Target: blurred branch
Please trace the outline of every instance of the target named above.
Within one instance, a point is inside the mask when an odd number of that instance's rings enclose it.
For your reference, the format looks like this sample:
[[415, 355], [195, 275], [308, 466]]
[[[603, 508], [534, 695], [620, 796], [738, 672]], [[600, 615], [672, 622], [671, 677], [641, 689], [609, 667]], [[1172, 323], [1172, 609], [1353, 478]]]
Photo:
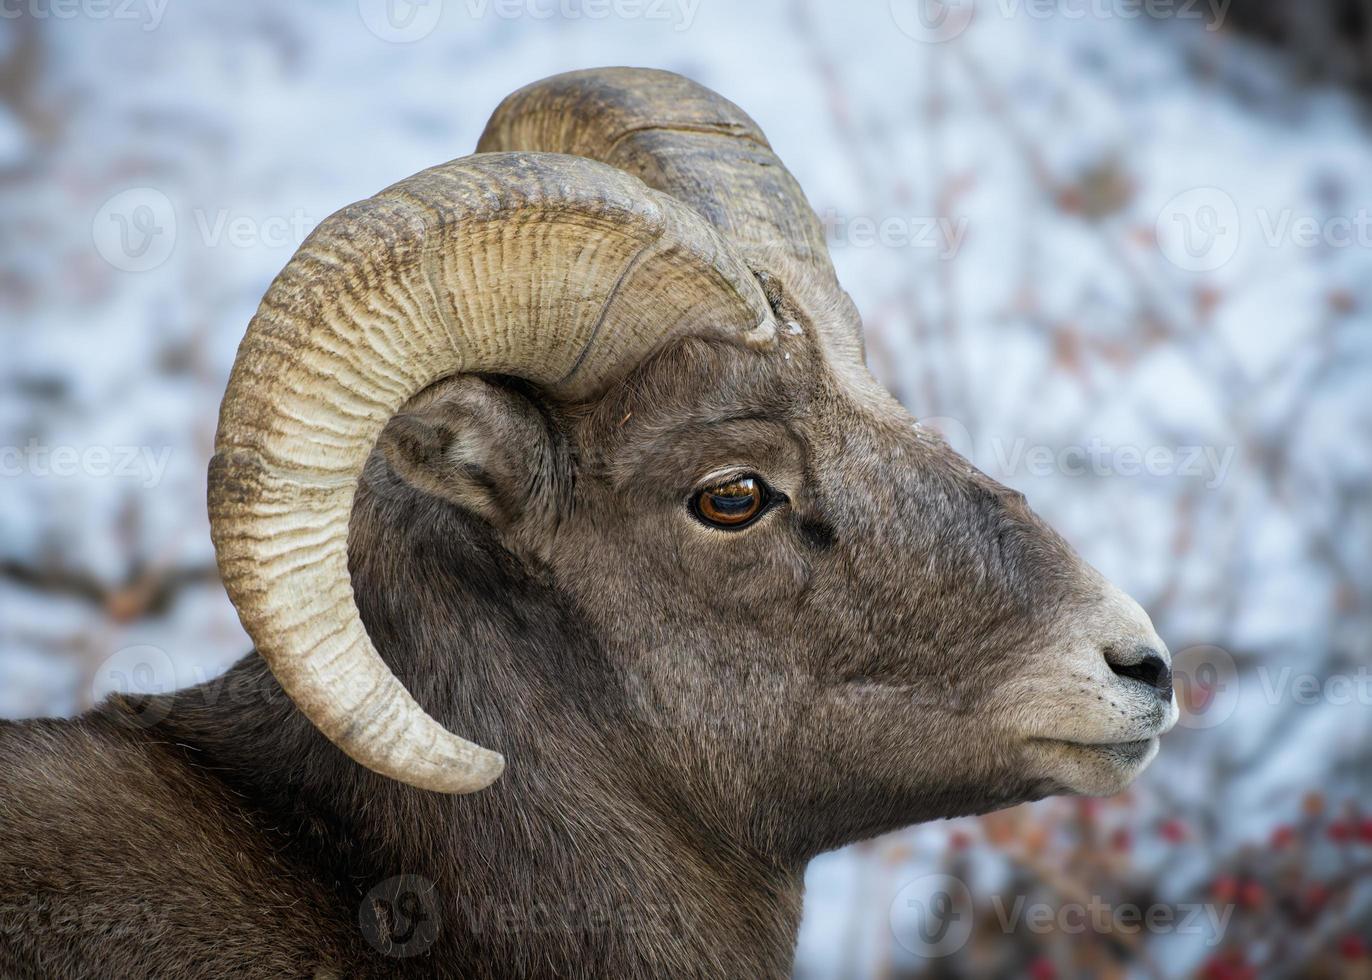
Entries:
[[55, 110], [52, 98], [42, 91], [45, 74], [46, 52], [43, 42], [41, 26], [30, 5], [20, 4], [6, 15], [5, 23], [11, 36], [0, 63], [0, 105], [9, 110], [37, 143], [47, 145], [57, 140], [60, 128], [60, 113]]
[[100, 607], [115, 621], [125, 622], [166, 611], [185, 589], [219, 581], [217, 569], [213, 565], [149, 570], [134, 573], [121, 582], [111, 586], [89, 573], [59, 568], [36, 568], [12, 558], [0, 559], [0, 579], [38, 592], [80, 599]]

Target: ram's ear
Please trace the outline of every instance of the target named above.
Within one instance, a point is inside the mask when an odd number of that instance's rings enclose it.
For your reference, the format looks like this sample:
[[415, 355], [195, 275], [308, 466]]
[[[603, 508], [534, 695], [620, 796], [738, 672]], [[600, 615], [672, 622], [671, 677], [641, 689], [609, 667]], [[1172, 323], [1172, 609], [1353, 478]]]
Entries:
[[388, 423], [377, 444], [394, 473], [410, 485], [462, 507], [503, 532], [535, 529], [546, 524], [559, 510], [563, 488], [568, 485], [564, 472], [566, 457], [554, 427], [529, 397], [509, 386], [466, 374], [438, 383], [418, 395]]

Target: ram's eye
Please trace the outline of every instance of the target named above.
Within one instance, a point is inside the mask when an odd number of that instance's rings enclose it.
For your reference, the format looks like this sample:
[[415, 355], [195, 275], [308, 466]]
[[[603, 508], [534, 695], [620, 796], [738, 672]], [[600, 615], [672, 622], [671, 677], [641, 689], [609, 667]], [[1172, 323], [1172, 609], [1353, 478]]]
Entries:
[[745, 476], [699, 490], [692, 499], [692, 510], [699, 519], [712, 526], [730, 530], [744, 528], [762, 514], [771, 498], [771, 491], [761, 479], [753, 476]]

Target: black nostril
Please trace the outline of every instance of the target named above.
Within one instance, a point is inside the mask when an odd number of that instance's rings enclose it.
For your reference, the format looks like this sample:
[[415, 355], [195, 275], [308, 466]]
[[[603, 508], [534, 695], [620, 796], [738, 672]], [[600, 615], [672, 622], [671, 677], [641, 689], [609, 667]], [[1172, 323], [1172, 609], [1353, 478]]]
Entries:
[[1170, 698], [1172, 693], [1172, 672], [1170, 666], [1158, 652], [1151, 648], [1133, 649], [1124, 655], [1116, 655], [1113, 650], [1106, 652], [1106, 659], [1113, 672], [1119, 676], [1139, 681], [1153, 688], [1164, 698]]

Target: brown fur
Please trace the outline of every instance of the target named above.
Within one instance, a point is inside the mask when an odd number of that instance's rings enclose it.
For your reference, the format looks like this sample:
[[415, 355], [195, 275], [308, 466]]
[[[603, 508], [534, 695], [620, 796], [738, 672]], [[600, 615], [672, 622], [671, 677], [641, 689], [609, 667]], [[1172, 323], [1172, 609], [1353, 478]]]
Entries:
[[[1027, 675], [1052, 676], [1051, 640], [1099, 599], [1098, 580], [1014, 493], [985, 477], [913, 421], [858, 370], [834, 368], [808, 320], [772, 353], [689, 339], [661, 351], [594, 404], [552, 405], [511, 379], [456, 378], [419, 397], [388, 429], [363, 478], [351, 528], [353, 579], [364, 621], [377, 647], [419, 702], [447, 727], [505, 755], [509, 769], [491, 789], [465, 797], [441, 797], [382, 779], [351, 762], [301, 718], [255, 655], [217, 681], [162, 699], [113, 700], [80, 720], [0, 726], [0, 972], [5, 976], [783, 977], [789, 974], [807, 861], [830, 848], [926, 819], [984, 811], [1068, 788], [1024, 750], [1018, 726], [1029, 707], [1005, 693]], [[685, 503], [706, 475], [733, 466], [758, 472], [790, 498], [743, 532], [702, 527]]]

